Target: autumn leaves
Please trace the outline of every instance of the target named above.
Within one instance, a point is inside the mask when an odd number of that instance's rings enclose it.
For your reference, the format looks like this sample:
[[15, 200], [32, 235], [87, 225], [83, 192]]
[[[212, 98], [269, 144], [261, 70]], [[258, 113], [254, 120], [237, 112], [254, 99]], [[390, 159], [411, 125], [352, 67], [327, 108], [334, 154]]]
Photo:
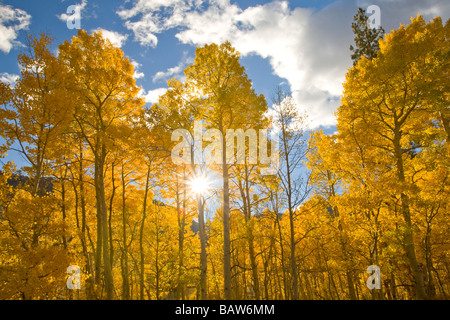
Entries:
[[[382, 264], [381, 269], [395, 270], [401, 261], [409, 268], [416, 299], [432, 298], [435, 293], [433, 267], [431, 247], [420, 250], [422, 240], [428, 242], [431, 234], [423, 234], [423, 226], [431, 227], [431, 221], [425, 218], [438, 207], [441, 213], [432, 218], [441, 219], [440, 227], [448, 226], [448, 201], [440, 198], [439, 194], [448, 192], [448, 133], [445, 127], [448, 116], [448, 79], [449, 23], [444, 26], [440, 18], [436, 18], [427, 24], [419, 15], [407, 27], [401, 26], [399, 30], [393, 31], [380, 41], [380, 50], [374, 58], [363, 57], [347, 74], [341, 105], [338, 110], [338, 134], [328, 137], [316, 134], [313, 138], [315, 151], [312, 159], [318, 165], [311, 166], [314, 179], [321, 185], [325, 177], [329, 182], [327, 186], [320, 185], [321, 189], [327, 191], [331, 206], [342, 215], [345, 209], [348, 220], [359, 214], [366, 215], [373, 247], [369, 253], [370, 261]], [[399, 256], [383, 256], [391, 245], [382, 240], [392, 229], [381, 226], [389, 220], [398, 232], [400, 251], [396, 251]], [[423, 202], [430, 188], [437, 192], [435, 201]], [[339, 186], [343, 189], [340, 196], [332, 186]], [[443, 175], [436, 180], [436, 171]], [[418, 181], [427, 181], [426, 186]]]
[[[110, 259], [110, 244], [108, 239], [107, 212], [104, 175], [107, 155], [119, 150], [118, 136], [129, 136], [130, 129], [129, 125], [131, 117], [137, 117], [139, 108], [143, 106], [143, 99], [136, 97], [139, 90], [133, 77], [133, 66], [120, 49], [116, 48], [99, 33], [89, 35], [84, 31], [79, 31], [78, 36], [60, 45], [58, 49], [58, 55], [52, 53], [51, 38], [43, 33], [40, 38], [30, 37], [28, 51], [18, 57], [22, 68], [21, 77], [12, 92], [9, 101], [4, 101], [2, 112], [2, 135], [9, 145], [15, 143], [20, 146], [16, 149], [27, 161], [30, 165], [24, 169], [30, 180], [31, 187], [23, 186], [30, 190], [32, 199], [36, 197], [39, 186], [44, 176], [53, 176], [61, 188], [61, 200], [62, 220], [52, 218], [53, 222], [66, 223], [67, 213], [72, 208], [64, 200], [68, 183], [77, 183], [79, 188], [83, 188], [85, 171], [84, 155], [89, 153], [95, 188], [98, 227], [96, 255], [95, 260], [97, 279], [100, 279], [100, 266], [103, 259], [105, 285], [108, 298], [112, 298], [112, 277]], [[85, 207], [82, 211], [82, 243], [86, 246], [86, 212]], [[33, 243], [39, 244], [46, 236], [33, 229]], [[62, 232], [61, 236], [65, 245], [66, 237]], [[7, 220], [11, 222], [12, 217], [7, 214]], [[49, 197], [59, 202], [54, 195]], [[14, 230], [14, 224], [10, 223], [10, 227]], [[83, 246], [83, 250], [87, 256], [87, 250]], [[57, 187], [51, 191], [57, 193]], [[42, 210], [51, 208], [43, 206]]]
[[[133, 67], [128, 58], [98, 33], [79, 32], [76, 37], [61, 44], [56, 55], [51, 47], [52, 39], [44, 34], [29, 41], [28, 47], [19, 58], [23, 73], [14, 88], [1, 83], [0, 133], [4, 139], [3, 153], [18, 151], [28, 163], [19, 174], [13, 163], [4, 164], [0, 178], [0, 299], [74, 298], [65, 286], [67, 266], [76, 265], [81, 268], [80, 299], [403, 299], [446, 298], [450, 292], [448, 250], [449, 214], [448, 152], [449, 122], [448, 98], [449, 26], [437, 18], [426, 24], [419, 15], [410, 24], [388, 34], [372, 56], [360, 57], [347, 74], [341, 105], [337, 112], [337, 134], [327, 135], [318, 130], [306, 136], [306, 117], [288, 94], [277, 90], [270, 113], [265, 96], [256, 94], [239, 60], [239, 55], [229, 42], [198, 47], [194, 63], [185, 69], [186, 81], [171, 80], [156, 104], [145, 106], [133, 77]], [[198, 161], [194, 141], [214, 141], [210, 152], [217, 161]], [[381, 278], [380, 289], [369, 291], [366, 286], [368, 265], [380, 266]], [[278, 149], [277, 169], [266, 175], [256, 157], [274, 153]], [[190, 188], [201, 190], [208, 183], [195, 177], [219, 176], [220, 186], [207, 186], [211, 198], [190, 195]], [[277, 138], [268, 143], [266, 132], [276, 126]], [[227, 132], [238, 141], [237, 150], [226, 142]], [[178, 163], [171, 160], [175, 149], [187, 161]], [[250, 137], [259, 137], [259, 143], [244, 142]], [[182, 148], [176, 147], [182, 137]]]

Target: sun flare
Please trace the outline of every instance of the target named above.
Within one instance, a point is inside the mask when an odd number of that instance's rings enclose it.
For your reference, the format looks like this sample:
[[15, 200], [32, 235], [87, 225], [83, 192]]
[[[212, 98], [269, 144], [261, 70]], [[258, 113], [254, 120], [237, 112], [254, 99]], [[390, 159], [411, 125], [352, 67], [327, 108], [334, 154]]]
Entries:
[[208, 191], [210, 187], [210, 183], [208, 179], [204, 176], [197, 176], [188, 181], [188, 185], [190, 186], [191, 192], [197, 195], [204, 195]]

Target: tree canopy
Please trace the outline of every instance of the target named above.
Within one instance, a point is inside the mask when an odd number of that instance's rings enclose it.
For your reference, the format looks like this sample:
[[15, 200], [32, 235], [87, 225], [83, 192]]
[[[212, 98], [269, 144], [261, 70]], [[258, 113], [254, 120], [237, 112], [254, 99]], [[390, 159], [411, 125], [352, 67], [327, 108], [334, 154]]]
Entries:
[[[334, 134], [308, 130], [307, 118], [291, 94], [276, 88], [271, 103], [255, 90], [240, 59], [240, 54], [229, 41], [197, 47], [194, 61], [186, 68], [184, 81], [170, 79], [167, 91], [153, 104], [145, 104], [130, 59], [99, 32], [78, 31], [78, 35], [52, 49], [55, 39], [45, 33], [31, 37], [18, 59], [22, 72], [15, 86], [0, 81], [0, 134], [3, 139], [0, 154], [5, 161], [0, 174], [0, 299], [138, 299], [143, 300], [186, 299], [448, 299], [450, 294], [449, 141], [450, 133], [449, 86], [450, 22], [437, 17], [427, 22], [420, 15], [386, 35], [382, 29], [369, 29], [364, 11], [359, 10], [352, 27], [356, 35], [352, 58], [355, 64], [347, 71], [339, 108], [336, 112], [337, 130]], [[261, 158], [266, 154], [276, 158], [276, 171], [264, 170]], [[18, 152], [27, 163], [20, 169], [7, 157], [9, 152]], [[381, 270], [381, 280], [370, 284], [368, 270]], [[173, 161], [176, 153], [184, 161]], [[232, 158], [241, 151], [244, 157]]]

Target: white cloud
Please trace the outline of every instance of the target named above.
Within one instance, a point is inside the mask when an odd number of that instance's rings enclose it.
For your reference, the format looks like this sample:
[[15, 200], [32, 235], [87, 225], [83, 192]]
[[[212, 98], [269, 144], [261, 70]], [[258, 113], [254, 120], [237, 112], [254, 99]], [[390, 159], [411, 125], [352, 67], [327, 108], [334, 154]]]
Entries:
[[219, 2], [211, 1], [207, 10], [199, 12], [195, 11], [187, 12], [183, 21], [183, 26], [186, 27], [186, 30], [179, 32], [176, 36], [180, 41], [197, 45], [203, 45], [212, 42], [220, 43], [230, 39], [239, 31], [237, 24], [239, 20], [239, 16], [242, 11], [237, 5], [229, 4], [229, 1], [223, 1]]
[[180, 62], [176, 66], [168, 68], [166, 71], [160, 71], [155, 74], [152, 79], [153, 82], [164, 81], [166, 81], [172, 78], [175, 78], [181, 81], [185, 81], [184, 71], [185, 67], [189, 64], [193, 62], [193, 58], [187, 57], [186, 51], [185, 53], [184, 51], [183, 56], [183, 57]]
[[127, 34], [121, 34], [121, 33], [100, 28], [98, 28], [93, 30], [93, 32], [97, 32], [101, 30], [103, 37], [110, 40], [111, 43], [115, 46], [119, 48], [121, 48], [127, 40], [128, 36]]
[[132, 59], [130, 61], [134, 67], [134, 78], [137, 79], [143, 78], [145, 76], [143, 72], [141, 72], [138, 70], [141, 66], [141, 64], [136, 61]]
[[[133, 31], [135, 38], [142, 45], [156, 47], [158, 40], [156, 34], [160, 33], [171, 28], [177, 27], [183, 24], [183, 22], [186, 17], [186, 13], [194, 8], [199, 8], [203, 1], [201, 0], [138, 0], [131, 9], [122, 9], [117, 11], [117, 13], [122, 19], [126, 20], [125, 25], [127, 28]], [[132, 21], [129, 19], [140, 17], [140, 19], [136, 21]]]
[[158, 89], [149, 90], [148, 92], [144, 92], [146, 91], [142, 89], [140, 93], [139, 94], [140, 97], [144, 97], [146, 103], [148, 103], [152, 104], [157, 102], [160, 95], [164, 94], [168, 89], [166, 88], [156, 88]]
[[410, 24], [410, 17], [415, 17], [420, 13], [426, 21], [440, 15], [445, 25], [446, 20], [450, 18], [450, 1], [446, 0], [401, 0], [397, 1], [387, 0], [358, 0], [358, 5], [363, 8], [367, 8], [370, 4], [380, 6], [381, 16], [381, 24], [387, 33], [394, 29], [398, 29], [401, 24]]
[[31, 17], [28, 13], [23, 10], [15, 8], [11, 7], [13, 6], [0, 4], [0, 50], [5, 53], [9, 53], [13, 46], [22, 45], [17, 40], [19, 30], [27, 29], [31, 22]]
[[[157, 34], [175, 27], [180, 30], [176, 35], [179, 41], [196, 46], [213, 42], [218, 43], [229, 40], [242, 56], [255, 54], [268, 59], [274, 74], [286, 80], [299, 108], [307, 111], [312, 129], [322, 126], [329, 126], [336, 123], [334, 112], [339, 105], [346, 73], [351, 64], [349, 47], [353, 42], [354, 36], [351, 29], [351, 24], [358, 7], [367, 8], [368, 5], [378, 5], [381, 10], [381, 23], [387, 32], [398, 27], [400, 23], [406, 24], [420, 12], [426, 20], [440, 14], [445, 23], [450, 13], [450, 2], [443, 0], [377, 0], [347, 0], [337, 1], [319, 10], [298, 7], [291, 9], [287, 1], [274, 1], [261, 5], [250, 6], [244, 10], [226, 0], [193, 1], [185, 0], [158, 1], [152, 0], [138, 0], [131, 9], [119, 11], [119, 16], [126, 21], [125, 26], [134, 32], [135, 39], [143, 45], [157, 46]], [[176, 73], [182, 69], [181, 64], [158, 73], [153, 77], [155, 81]]]
[[160, 71], [155, 74], [152, 79], [153, 82], [156, 82], [160, 80], [165, 80], [172, 77], [174, 75], [179, 74], [184, 70], [183, 68], [183, 64], [181, 63], [180, 62], [177, 66], [169, 68], [165, 71]]
[[182, 0], [138, 0], [136, 4], [130, 9], [122, 9], [117, 12], [119, 16], [123, 19], [128, 19], [133, 17], [141, 13], [160, 9], [162, 7], [171, 7], [175, 6], [179, 3], [185, 2]]
[[145, 74], [142, 72], [135, 71], [133, 77], [134, 75], [135, 80], [136, 79], [144, 78]]
[[73, 18], [77, 19], [81, 19], [81, 14], [87, 5], [87, 0], [82, 0], [82, 2], [78, 4], [74, 5], [75, 6], [75, 10], [73, 14], [68, 15], [67, 13], [62, 13], [62, 14], [57, 16], [60, 20], [67, 23], [68, 19], [72, 19]]
[[0, 81], [4, 83], [9, 84], [14, 87], [19, 77], [19, 75], [15, 74], [10, 74], [6, 72], [2, 72], [4, 73], [0, 73]]
[[327, 126], [335, 124], [334, 110], [338, 107], [346, 70], [351, 65], [348, 48], [352, 41], [350, 24], [355, 11], [352, 6], [345, 5], [341, 2], [316, 13], [312, 9], [302, 8], [290, 9], [286, 1], [275, 1], [266, 4], [252, 7], [242, 10], [231, 4], [224, 7], [213, 6], [201, 14], [196, 13], [186, 24], [187, 28], [175, 35], [181, 42], [196, 45], [202, 45], [206, 43], [230, 40], [232, 44], [242, 55], [257, 54], [264, 58], [268, 58], [273, 70], [274, 74], [287, 80], [294, 98], [299, 108], [307, 111], [311, 127], [315, 128], [321, 125]]

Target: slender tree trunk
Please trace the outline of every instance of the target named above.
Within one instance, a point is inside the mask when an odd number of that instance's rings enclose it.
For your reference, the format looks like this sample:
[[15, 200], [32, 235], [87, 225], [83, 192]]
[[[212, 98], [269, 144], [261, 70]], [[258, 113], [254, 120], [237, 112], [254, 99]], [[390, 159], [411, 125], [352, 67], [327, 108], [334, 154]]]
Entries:
[[245, 189], [244, 206], [247, 209], [244, 212], [245, 219], [248, 230], [247, 231], [247, 238], [249, 250], [250, 260], [252, 273], [253, 287], [256, 301], [260, 299], [260, 287], [258, 273], [258, 268], [255, 255], [254, 244], [253, 227], [249, 225], [252, 215], [250, 199], [249, 178], [247, 162], [247, 158], [245, 156]]
[[149, 187], [149, 186], [151, 163], [149, 162], [147, 170], [145, 189], [144, 194], [143, 207], [142, 218], [140, 228], [139, 240], [140, 256], [140, 300], [144, 300], [144, 278], [145, 274], [144, 267], [144, 257], [145, 259], [143, 244], [143, 240], [144, 230], [146, 215], [147, 202]]
[[287, 277], [287, 271], [285, 265], [284, 247], [283, 242], [281, 227], [280, 221], [277, 212], [275, 212], [276, 216], [276, 221], [278, 232], [280, 244], [281, 261], [283, 277], [283, 279], [284, 299], [288, 299]]
[[[345, 261], [350, 264], [352, 260], [348, 252], [346, 243], [344, 239], [344, 230], [341, 216], [339, 210], [336, 205], [333, 209], [335, 218], [338, 219], [339, 239], [340, 244]], [[347, 266], [345, 272], [348, 286], [349, 294], [349, 300], [356, 300], [356, 295], [354, 283], [353, 278], [353, 273]], [[336, 196], [335, 190], [333, 184], [331, 184], [330, 191], [331, 196], [334, 197]], [[327, 169], [327, 177], [330, 182], [332, 178], [331, 174]]]
[[[240, 180], [238, 182], [239, 189], [243, 203], [243, 211], [245, 220], [246, 230], [246, 238], [249, 250], [250, 261], [252, 273], [252, 277], [253, 285], [252, 285], [256, 300], [260, 300], [260, 289], [257, 264], [255, 256], [254, 242], [253, 229], [250, 222], [252, 215], [250, 199], [249, 180], [248, 168], [247, 163], [247, 158], [245, 158], [244, 177], [245, 175], [244, 181]], [[243, 187], [242, 182], [245, 182]]]
[[290, 257], [291, 271], [292, 281], [293, 299], [298, 301], [298, 278], [296, 260], [296, 255], [295, 248], [296, 244], [295, 241], [294, 218], [294, 209], [292, 205], [292, 192], [291, 175], [291, 171], [289, 157], [289, 149], [287, 143], [286, 130], [284, 127], [282, 130], [282, 137], [283, 141], [284, 151], [286, 166], [286, 176], [287, 180], [286, 191], [288, 203], [289, 220], [290, 230]]
[[[181, 205], [178, 174], [176, 177], [176, 201], [178, 224], [178, 268], [177, 291], [177, 299], [181, 299], [184, 300], [184, 288], [183, 290], [184, 285], [181, 280], [183, 271], [183, 265], [184, 261], [183, 257], [184, 247], [184, 234], [185, 212], [185, 196]], [[185, 190], [183, 190], [184, 195]], [[185, 175], [183, 178], [185, 179]]]
[[[223, 139], [222, 144], [222, 167], [223, 189], [223, 233], [224, 241], [223, 248], [224, 262], [223, 266], [224, 270], [224, 300], [231, 300], [231, 258], [230, 235], [230, 206], [229, 183], [229, 175], [227, 162], [226, 147], [226, 139]], [[220, 132], [224, 132], [222, 124], [220, 122], [219, 127]]]
[[[269, 293], [268, 289], [269, 285], [269, 280], [273, 277], [269, 277], [269, 263], [272, 259], [274, 244], [274, 237], [270, 237], [270, 242], [269, 251], [267, 257], [264, 261], [263, 266], [264, 273], [264, 278], [263, 282], [264, 286], [264, 292], [265, 298], [266, 300], [270, 299], [269, 297]], [[261, 243], [260, 248], [260, 250], [263, 251], [263, 246]]]
[[292, 208], [289, 208], [290, 230], [290, 255], [291, 269], [293, 284], [292, 282], [293, 298], [294, 300], [298, 300], [298, 278], [296, 261], [295, 244], [295, 240], [294, 235], [295, 237], [294, 225], [293, 216], [293, 212]]
[[200, 264], [201, 274], [201, 286], [200, 284], [201, 292], [201, 300], [207, 300], [207, 267], [206, 244], [205, 222], [204, 215], [204, 200], [202, 196], [199, 195], [197, 196], [198, 210], [199, 231], [201, 246]]
[[450, 117], [446, 115], [446, 112], [449, 116], [450, 115], [450, 111], [449, 113], [447, 108], [447, 112], [441, 111], [439, 112], [443, 126], [447, 136], [446, 138], [446, 142], [449, 143], [450, 143]]
[[392, 292], [392, 296], [395, 301], [396, 300], [399, 298], [398, 295], [397, 291], [397, 287], [394, 274], [392, 271], [390, 275], [391, 279]]
[[[156, 243], [155, 252], [155, 288], [156, 300], [160, 300], [160, 289], [159, 285], [160, 278], [159, 259], [159, 231], [157, 231]], [[156, 229], [158, 229], [157, 226]]]
[[104, 177], [104, 163], [106, 155], [105, 146], [102, 142], [100, 154], [95, 156], [95, 174], [97, 178], [96, 189], [97, 202], [101, 218], [101, 232], [103, 251], [104, 273], [105, 287], [108, 301], [109, 300], [113, 299], [114, 289], [113, 285], [112, 268], [110, 257], [108, 237], [107, 209], [106, 202], [105, 192]]
[[114, 209], [113, 203], [116, 191], [115, 178], [115, 174], [114, 172], [115, 166], [113, 163], [111, 166], [111, 178], [112, 190], [111, 195], [109, 199], [109, 205], [108, 224], [109, 252], [110, 264], [112, 267], [114, 256], [113, 235], [112, 219], [113, 215], [113, 207]]
[[[66, 220], [66, 199], [65, 181], [67, 173], [67, 165], [65, 168], [65, 176], [62, 178], [61, 183], [61, 194], [62, 208], [61, 206], [63, 222], [65, 225]], [[67, 249], [67, 243], [65, 234], [64, 234], [62, 235], [63, 247], [66, 251]], [[65, 233], [65, 226], [63, 228], [63, 232]]]
[[[80, 159], [79, 162], [79, 187], [80, 191], [79, 199], [80, 197], [81, 219], [81, 241], [83, 253], [85, 257], [86, 261], [86, 270], [88, 274], [92, 276], [93, 272], [90, 258], [87, 247], [86, 234], [86, 205], [84, 183], [84, 179], [83, 156], [83, 150], [81, 142], [79, 145]], [[89, 277], [86, 281], [87, 285], [87, 298], [89, 299], [95, 294], [94, 289], [94, 283], [96, 279], [97, 274], [95, 274], [93, 278]], [[76, 194], [76, 187], [74, 184], [74, 190]]]
[[426, 216], [426, 230], [424, 242], [425, 246], [425, 258], [426, 262], [427, 276], [428, 280], [426, 289], [427, 297], [432, 298], [436, 296], [436, 290], [432, 273], [433, 268], [434, 269], [432, 257], [431, 237], [432, 229], [432, 221], [434, 205], [430, 213], [430, 217]]
[[253, 235], [251, 235], [248, 239], [249, 251], [252, 274], [253, 286], [255, 297], [253, 297], [257, 300], [261, 299], [260, 298], [260, 287], [258, 273], [258, 269], [255, 254]]
[[122, 278], [123, 278], [122, 285], [122, 300], [126, 300], [130, 299], [130, 292], [129, 275], [128, 258], [127, 235], [126, 227], [127, 223], [126, 210], [126, 192], [125, 187], [126, 187], [124, 171], [124, 165], [122, 162], [122, 230], [123, 244], [122, 259], [123, 263]]
[[[97, 232], [95, 256], [95, 282], [98, 286], [101, 282], [101, 278], [102, 258], [103, 245], [102, 226], [102, 216], [100, 200], [98, 196], [96, 199], [96, 212], [97, 210], [96, 219], [96, 230]], [[96, 193], [98, 193], [97, 182], [98, 178], [95, 172], [95, 187]]]
[[[421, 300], [426, 299], [426, 295], [424, 283], [423, 274], [418, 262], [415, 251], [414, 237], [412, 227], [411, 215], [409, 203], [409, 196], [402, 191], [400, 195], [401, 199], [401, 203], [402, 213], [406, 227], [404, 233], [404, 239], [405, 243], [404, 245], [408, 261], [414, 276], [415, 282], [414, 286], [417, 298]], [[401, 131], [396, 120], [393, 143], [394, 143], [394, 153], [396, 160], [397, 178], [400, 183], [404, 183], [406, 182], [403, 164], [402, 151], [400, 142], [401, 138]]]
[[[186, 185], [186, 181], [184, 178], [183, 193], [183, 198], [182, 203], [183, 207], [181, 219], [180, 230], [180, 234], [179, 253], [180, 251], [179, 260], [180, 269], [179, 267], [180, 274], [180, 278], [183, 274], [184, 270], [184, 244], [185, 238], [186, 218], [187, 206]], [[185, 297], [185, 285], [184, 281], [181, 281], [180, 286], [181, 292], [180, 290], [181, 296], [181, 297], [184, 301]]]

